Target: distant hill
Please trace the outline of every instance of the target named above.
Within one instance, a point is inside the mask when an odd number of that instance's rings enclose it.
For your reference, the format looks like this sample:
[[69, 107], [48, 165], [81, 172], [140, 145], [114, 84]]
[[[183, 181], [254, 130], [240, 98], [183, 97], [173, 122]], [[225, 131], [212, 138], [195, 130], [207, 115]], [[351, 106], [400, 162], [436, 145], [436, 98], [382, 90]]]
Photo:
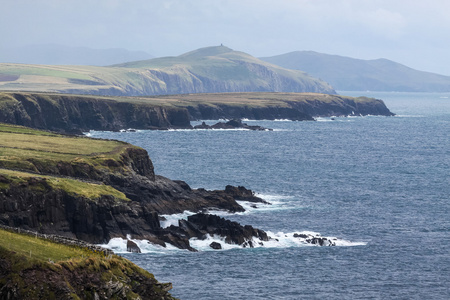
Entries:
[[203, 48], [174, 57], [165, 57], [131, 62], [104, 67], [86, 66], [38, 65], [14, 64], [0, 64], [0, 90], [57, 92], [102, 95], [122, 95], [130, 96], [197, 93], [240, 92], [313, 92], [335, 94], [334, 89], [324, 81], [312, 77], [301, 71], [287, 69], [265, 62], [245, 53], [236, 51], [223, 46]]
[[43, 44], [41, 45], [32, 45], [28, 46], [2, 49], [0, 51], [0, 62], [7, 63], [39, 64], [52, 65], [82, 65], [103, 66], [126, 62], [128, 61], [149, 59], [154, 57], [143, 51], [131, 51], [119, 48], [103, 49], [94, 49], [86, 47], [71, 47], [54, 44]]
[[297, 51], [281, 55], [261, 58], [263, 60], [287, 68], [305, 71], [315, 77], [320, 78], [331, 84], [336, 90], [351, 91], [393, 91], [416, 92], [446, 92], [450, 91], [450, 77], [416, 70], [395, 62], [386, 59], [364, 60], [334, 55], [325, 54], [309, 51]]

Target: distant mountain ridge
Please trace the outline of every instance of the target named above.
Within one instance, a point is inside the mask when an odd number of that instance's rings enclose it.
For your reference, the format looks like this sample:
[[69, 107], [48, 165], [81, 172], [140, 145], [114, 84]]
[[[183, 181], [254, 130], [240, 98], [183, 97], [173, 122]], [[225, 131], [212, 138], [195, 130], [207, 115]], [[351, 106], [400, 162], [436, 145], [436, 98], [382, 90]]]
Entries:
[[200, 93], [247, 92], [310, 92], [332, 94], [336, 93], [328, 83], [310, 76], [303, 71], [286, 69], [263, 61], [243, 52], [236, 51], [224, 46], [202, 48], [174, 57], [164, 57], [118, 64], [106, 67], [84, 66], [56, 66], [42, 65], [0, 64], [0, 90], [53, 92], [101, 95], [132, 96], [174, 94]]
[[286, 68], [302, 70], [315, 77], [320, 78], [331, 84], [336, 90], [349, 91], [389, 91], [412, 92], [450, 92], [450, 77], [432, 73], [415, 70], [404, 65], [385, 59], [365, 60], [335, 55], [326, 54], [310, 51], [296, 51], [280, 55], [261, 58], [263, 60]]
[[120, 48], [100, 49], [96, 49], [85, 47], [72, 47], [54, 44], [39, 44], [19, 47], [0, 49], [0, 62], [7, 63], [37, 64], [52, 65], [80, 65], [103, 66], [121, 63], [127, 61], [140, 60], [153, 58], [153, 56], [143, 51], [132, 51]]

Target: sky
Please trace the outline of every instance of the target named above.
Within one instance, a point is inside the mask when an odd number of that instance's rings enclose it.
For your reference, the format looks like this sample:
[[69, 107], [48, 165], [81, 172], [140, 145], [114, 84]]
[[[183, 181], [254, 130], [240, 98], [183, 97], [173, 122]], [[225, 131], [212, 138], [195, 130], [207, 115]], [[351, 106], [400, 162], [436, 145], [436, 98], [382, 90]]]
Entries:
[[208, 0], [0, 0], [2, 15], [0, 19], [0, 51], [5, 47], [17, 47], [41, 44], [57, 44], [76, 47], [87, 47], [97, 49], [122, 48], [134, 51], [144, 51], [156, 57], [177, 55], [203, 47], [222, 44], [235, 50], [246, 52], [256, 57], [272, 56], [295, 51], [306, 50], [365, 59], [386, 58], [419, 70], [432, 72], [450, 76], [450, 1], [444, 0]]

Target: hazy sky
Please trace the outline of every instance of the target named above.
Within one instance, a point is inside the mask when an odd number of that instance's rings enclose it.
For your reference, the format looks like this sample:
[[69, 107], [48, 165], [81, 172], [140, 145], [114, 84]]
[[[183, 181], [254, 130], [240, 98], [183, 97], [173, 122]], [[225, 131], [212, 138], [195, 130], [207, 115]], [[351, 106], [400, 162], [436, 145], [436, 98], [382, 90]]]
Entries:
[[17, 0], [0, 0], [0, 47], [54, 43], [69, 46], [82, 46], [100, 49], [111, 48], [124, 48], [130, 50], [143, 50], [155, 56], [177, 55], [202, 47], [223, 44], [235, 50], [243, 51], [257, 57], [276, 55], [299, 50], [308, 50], [365, 59], [386, 58], [399, 62], [416, 69], [450, 75], [450, 0], [209, 0]]

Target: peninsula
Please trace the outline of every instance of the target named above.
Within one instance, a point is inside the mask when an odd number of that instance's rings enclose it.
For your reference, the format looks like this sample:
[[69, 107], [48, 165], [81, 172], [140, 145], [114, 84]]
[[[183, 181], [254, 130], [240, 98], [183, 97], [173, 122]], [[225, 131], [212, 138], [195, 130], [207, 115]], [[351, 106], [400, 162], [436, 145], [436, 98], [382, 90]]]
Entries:
[[76, 95], [45, 93], [0, 92], [0, 122], [8, 123], [64, 133], [74, 133], [78, 134], [91, 130], [104, 130], [115, 131], [128, 128], [143, 129], [191, 128], [190, 121], [195, 120], [218, 119], [240, 119], [244, 118], [258, 120], [267, 119], [312, 120], [316, 117], [374, 115], [393, 116], [382, 100], [364, 97], [350, 97], [346, 96], [312, 93], [239, 93], [189, 94], [141, 97], [121, 97]]

